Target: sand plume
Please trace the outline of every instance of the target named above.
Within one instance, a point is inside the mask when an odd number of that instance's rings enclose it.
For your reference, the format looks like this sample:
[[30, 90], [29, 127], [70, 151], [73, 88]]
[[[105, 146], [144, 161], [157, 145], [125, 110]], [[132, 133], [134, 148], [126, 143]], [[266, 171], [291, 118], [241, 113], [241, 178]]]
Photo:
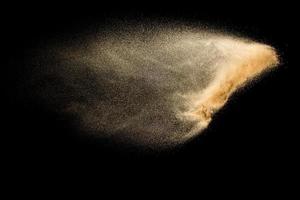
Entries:
[[170, 25], [160, 24], [156, 26], [145, 24], [141, 26], [120, 25], [116, 28], [89, 31], [89, 34], [68, 43], [53, 45], [38, 51], [39, 55], [32, 58], [33, 72], [27, 80], [25, 87], [30, 88], [31, 96], [52, 110], [74, 116], [74, 120], [82, 134], [91, 134], [99, 138], [108, 138], [112, 140], [120, 140], [133, 144], [157, 147], [164, 147], [182, 143], [194, 136], [200, 134], [202, 130], [206, 128], [212, 119], [213, 114], [226, 104], [231, 94], [255, 77], [270, 68], [278, 65], [278, 57], [274, 49], [270, 46], [230, 35], [225, 33], [181, 25], [177, 24]]

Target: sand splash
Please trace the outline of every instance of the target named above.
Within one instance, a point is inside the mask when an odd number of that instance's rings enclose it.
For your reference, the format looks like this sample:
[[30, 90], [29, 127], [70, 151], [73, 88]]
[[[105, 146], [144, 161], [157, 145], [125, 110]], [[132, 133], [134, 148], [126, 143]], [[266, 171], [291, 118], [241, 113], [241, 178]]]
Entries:
[[119, 28], [91, 31], [86, 35], [73, 41], [47, 47], [38, 51], [39, 55], [32, 59], [32, 72], [24, 84], [31, 93], [30, 95], [48, 108], [57, 112], [75, 116], [73, 120], [83, 134], [92, 134], [98, 138], [123, 141], [127, 143], [154, 147], [156, 148], [179, 144], [202, 132], [209, 124], [214, 113], [224, 106], [232, 93], [250, 81], [256, 76], [278, 64], [278, 57], [273, 47], [223, 33], [175, 24], [171, 25], [128, 26], [118, 24]]

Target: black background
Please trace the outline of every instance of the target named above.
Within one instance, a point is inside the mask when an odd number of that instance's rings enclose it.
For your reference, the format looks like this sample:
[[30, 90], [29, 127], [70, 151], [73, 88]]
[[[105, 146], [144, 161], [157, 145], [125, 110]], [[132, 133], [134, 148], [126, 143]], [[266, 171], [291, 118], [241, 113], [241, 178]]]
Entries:
[[[43, 168], [70, 171], [76, 169], [74, 175], [81, 171], [87, 172], [93, 169], [105, 175], [110, 174], [128, 174], [140, 176], [147, 174], [170, 171], [175, 177], [178, 172], [201, 176], [207, 172], [199, 167], [206, 167], [215, 172], [227, 170], [234, 172], [243, 171], [240, 173], [250, 177], [258, 172], [276, 180], [280, 176], [285, 176], [281, 167], [288, 165], [291, 155], [291, 139], [295, 132], [291, 129], [292, 117], [290, 113], [292, 108], [290, 92], [292, 81], [290, 75], [292, 66], [289, 62], [290, 18], [288, 3], [276, 3], [248, 1], [232, 3], [193, 1], [194, 2], [182, 1], [112, 2], [106, 3], [98, 1], [93, 3], [81, 2], [34, 2], [18, 3], [5, 7], [2, 18], [4, 54], [8, 62], [3, 68], [4, 92], [2, 114], [4, 119], [2, 135], [5, 148], [5, 153], [17, 171], [24, 168], [38, 171]], [[27, 52], [43, 41], [81, 31], [95, 23], [104, 23], [112, 17], [119, 19], [124, 18], [138, 20], [146, 18], [155, 18], [207, 23], [242, 35], [270, 45], [277, 49], [281, 58], [281, 64], [279, 68], [265, 75], [254, 83], [235, 94], [224, 108], [217, 113], [209, 128], [200, 136], [180, 147], [168, 151], [147, 153], [134, 148], [125, 148], [117, 146], [113, 146], [87, 138], [80, 137], [72, 127], [71, 122], [26, 99], [22, 99], [22, 92], [15, 90], [22, 82], [22, 73], [29, 69], [25, 68]], [[3, 138], [8, 135], [8, 139]]]

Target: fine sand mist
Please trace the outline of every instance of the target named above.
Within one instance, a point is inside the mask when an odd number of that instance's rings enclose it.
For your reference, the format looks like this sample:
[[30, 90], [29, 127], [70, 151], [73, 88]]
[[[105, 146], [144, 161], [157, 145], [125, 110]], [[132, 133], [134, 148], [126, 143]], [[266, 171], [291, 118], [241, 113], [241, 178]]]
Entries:
[[31, 57], [31, 72], [24, 84], [31, 97], [48, 108], [56, 112], [72, 116], [77, 129], [83, 134], [92, 134], [97, 138], [101, 138], [133, 144], [158, 148], [171, 146], [182, 143], [199, 134], [209, 125], [214, 113], [226, 104], [231, 94], [255, 77], [270, 68], [275, 67], [278, 63], [278, 57], [274, 49], [270, 46], [216, 31], [180, 25], [167, 25], [161, 24], [156, 26], [143, 24], [138, 26], [126, 25], [118, 25], [119, 28], [109, 28], [99, 30], [89, 31], [87, 35], [55, 45], [49, 45], [37, 50], [36, 56]]

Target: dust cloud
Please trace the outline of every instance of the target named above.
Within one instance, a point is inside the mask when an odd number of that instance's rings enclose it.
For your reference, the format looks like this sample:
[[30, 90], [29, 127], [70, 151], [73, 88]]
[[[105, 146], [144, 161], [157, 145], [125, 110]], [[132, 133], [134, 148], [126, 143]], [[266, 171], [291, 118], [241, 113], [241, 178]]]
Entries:
[[134, 25], [121, 24], [103, 29], [94, 29], [83, 36], [59, 44], [44, 46], [32, 58], [32, 70], [25, 86], [29, 89], [32, 96], [54, 111], [74, 116], [74, 122], [82, 134], [91, 134], [96, 137], [122, 141], [133, 144], [158, 148], [180, 144], [199, 134], [209, 125], [214, 113], [226, 104], [231, 94], [262, 73], [278, 64], [278, 56], [272, 47], [226, 33], [213, 30], [176, 24], [171, 25], [159, 24], [155, 26], [144, 24]]

